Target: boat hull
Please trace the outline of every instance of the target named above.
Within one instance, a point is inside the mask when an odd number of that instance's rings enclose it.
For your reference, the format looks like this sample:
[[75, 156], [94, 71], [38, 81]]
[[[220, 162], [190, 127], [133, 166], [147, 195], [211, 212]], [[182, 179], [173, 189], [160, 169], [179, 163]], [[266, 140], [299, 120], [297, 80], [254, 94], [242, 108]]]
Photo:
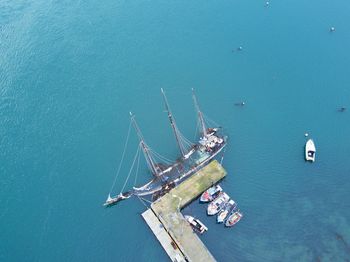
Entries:
[[[184, 181], [188, 177], [189, 177], [211, 162], [223, 149], [227, 144], [228, 136], [218, 136], [216, 135], [219, 128], [214, 128], [210, 134], [211, 138], [216, 137], [213, 141], [211, 141], [210, 145], [203, 143], [203, 138], [196, 144], [192, 148], [188, 154], [178, 160], [174, 163], [170, 165], [157, 175], [150, 181], [143, 186], [135, 187], [132, 190], [128, 191], [128, 198], [133, 195], [141, 197], [144, 196], [153, 195], [153, 200], [157, 199], [157, 195], [161, 196], [164, 189], [164, 184], [172, 184], [177, 185]], [[103, 206], [111, 206], [126, 198], [116, 198], [105, 202]], [[189, 157], [195, 154], [197, 154], [200, 158], [197, 158]], [[205, 199], [203, 202], [207, 202]]]
[[305, 149], [305, 159], [306, 161], [315, 162], [315, 158], [316, 150], [314, 142], [312, 139], [310, 139], [306, 142]]
[[208, 229], [199, 219], [195, 219], [195, 218], [191, 216], [185, 215], [185, 217], [188, 222], [192, 227], [195, 230], [201, 234], [205, 233], [204, 232], [208, 230]]
[[228, 203], [226, 203], [225, 207], [218, 213], [217, 218], [217, 223], [223, 223], [228, 216], [232, 211], [236, 209], [237, 205], [234, 201], [234, 200], [231, 199]]
[[225, 225], [227, 227], [231, 227], [238, 223], [241, 219], [243, 216], [243, 214], [238, 211], [235, 212], [229, 216], [230, 217], [226, 220]]
[[216, 215], [220, 210], [224, 208], [225, 204], [229, 201], [229, 197], [226, 193], [222, 192], [218, 197], [217, 199], [216, 199], [208, 205], [207, 211], [207, 215], [212, 216], [212, 215]]
[[[221, 152], [226, 145], [226, 143], [227, 137], [225, 137], [224, 141], [220, 148], [215, 152], [210, 155], [201, 162], [196, 165], [195, 167], [183, 174], [179, 177], [171, 181], [177, 184], [181, 182], [186, 178], [192, 175], [209, 163], [212, 160]], [[140, 196], [145, 196], [153, 194], [161, 190], [163, 186], [159, 186], [155, 188], [151, 188], [151, 184], [155, 181], [153, 178], [153, 180], [147, 183], [146, 185], [138, 187], [137, 189], [135, 186], [131, 192], [133, 195]], [[176, 167], [172, 169], [176, 170]], [[165, 175], [167, 174], [162, 174]]]
[[200, 198], [200, 202], [205, 203], [211, 202], [212, 201], [218, 196], [221, 191], [222, 193], [222, 188], [218, 185], [215, 186], [210, 188], [203, 193]]

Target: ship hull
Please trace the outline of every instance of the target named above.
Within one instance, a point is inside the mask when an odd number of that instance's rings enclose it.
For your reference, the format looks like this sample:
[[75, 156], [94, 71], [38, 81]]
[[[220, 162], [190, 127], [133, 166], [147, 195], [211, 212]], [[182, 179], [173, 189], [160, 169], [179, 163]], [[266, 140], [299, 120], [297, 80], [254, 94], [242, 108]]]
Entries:
[[[167, 183], [173, 183], [177, 184], [181, 183], [184, 179], [192, 175], [209, 163], [212, 160], [221, 152], [226, 145], [226, 138], [227, 140], [226, 136], [225, 139], [222, 145], [216, 151], [209, 155], [200, 162], [198, 163], [193, 167], [179, 176], [176, 176], [176, 177], [172, 179], [168, 179]], [[164, 188], [164, 181], [162, 181], [159, 177], [158, 179], [154, 179], [143, 186], [141, 186], [137, 188], [134, 187], [131, 191], [132, 194], [138, 196], [145, 196], [154, 194], [158, 192]], [[174, 168], [182, 164], [181, 161], [180, 163], [176, 163], [172, 166], [171, 170], [175, 170], [178, 168]], [[158, 186], [152, 187], [152, 183], [156, 184], [155, 183], [158, 182], [159, 184]], [[167, 176], [166, 172], [165, 174], [164, 172], [163, 176]]]

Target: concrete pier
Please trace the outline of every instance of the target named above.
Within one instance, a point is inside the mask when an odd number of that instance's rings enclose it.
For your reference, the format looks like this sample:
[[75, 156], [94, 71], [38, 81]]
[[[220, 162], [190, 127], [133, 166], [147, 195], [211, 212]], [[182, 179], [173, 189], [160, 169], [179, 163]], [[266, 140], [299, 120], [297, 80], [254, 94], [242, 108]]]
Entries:
[[226, 172], [222, 166], [215, 160], [214, 160], [173, 189], [153, 203], [151, 205], [151, 209], [146, 211], [142, 215], [173, 262], [174, 261], [209, 262], [215, 260], [209, 251], [185, 219], [180, 210], [202, 194], [203, 192], [226, 176]]
[[149, 209], [143, 213], [142, 212], [142, 216], [164, 249], [172, 260], [172, 261], [181, 262], [186, 262], [185, 258], [181, 251], [179, 249], [176, 244], [166, 231], [162, 224], [159, 220], [155, 215], [151, 209]]

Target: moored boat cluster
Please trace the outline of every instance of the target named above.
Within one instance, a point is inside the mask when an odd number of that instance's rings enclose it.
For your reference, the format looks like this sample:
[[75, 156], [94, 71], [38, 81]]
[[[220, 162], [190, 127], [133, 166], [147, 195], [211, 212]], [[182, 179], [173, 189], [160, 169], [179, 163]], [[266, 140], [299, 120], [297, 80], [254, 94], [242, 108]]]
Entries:
[[208, 216], [217, 215], [217, 223], [224, 223], [226, 227], [231, 227], [237, 223], [243, 217], [243, 213], [237, 208], [237, 203], [232, 199], [230, 199], [229, 195], [223, 191], [220, 185], [217, 185], [210, 188], [202, 194], [200, 200], [203, 204], [205, 202], [209, 202], [207, 209]]
[[[223, 223], [227, 227], [231, 227], [238, 223], [243, 216], [243, 213], [238, 209], [237, 204], [227, 193], [225, 193], [220, 185], [215, 185], [207, 190], [201, 195], [200, 200], [201, 203], [209, 203], [207, 209], [207, 215], [212, 216], [217, 215], [217, 223]], [[203, 233], [209, 229], [198, 219], [194, 218], [191, 216], [185, 216], [186, 219], [195, 230], [202, 234]]]

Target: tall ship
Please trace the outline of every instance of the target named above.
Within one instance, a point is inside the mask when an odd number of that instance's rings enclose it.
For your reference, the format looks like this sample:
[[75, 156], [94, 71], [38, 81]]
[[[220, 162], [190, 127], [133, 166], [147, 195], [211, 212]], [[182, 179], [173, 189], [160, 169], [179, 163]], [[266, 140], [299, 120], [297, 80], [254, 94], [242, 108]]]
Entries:
[[[221, 152], [227, 143], [227, 137], [222, 133], [222, 128], [205, 116], [200, 109], [198, 102], [193, 89], [192, 90], [192, 96], [198, 118], [199, 139], [194, 143], [185, 138], [178, 128], [174, 117], [171, 111], [167, 98], [163, 89], [161, 89], [165, 107], [179, 152], [179, 157], [174, 161], [170, 161], [153, 150], [149, 146], [146, 142], [133, 114], [130, 112], [130, 125], [127, 139], [121, 161], [123, 161], [128, 141], [131, 126], [133, 126], [139, 139], [138, 149], [123, 187], [119, 194], [112, 196], [112, 190], [121, 169], [121, 163], [119, 166], [116, 177], [106, 200], [103, 206], [110, 206], [115, 204], [132, 196], [150, 196], [155, 200], [169, 191], [169, 190], [177, 185], [206, 165]], [[135, 186], [130, 189], [125, 191], [125, 186], [130, 177], [131, 171], [139, 161], [139, 152], [143, 153], [147, 166], [152, 176], [151, 181], [141, 186]]]

